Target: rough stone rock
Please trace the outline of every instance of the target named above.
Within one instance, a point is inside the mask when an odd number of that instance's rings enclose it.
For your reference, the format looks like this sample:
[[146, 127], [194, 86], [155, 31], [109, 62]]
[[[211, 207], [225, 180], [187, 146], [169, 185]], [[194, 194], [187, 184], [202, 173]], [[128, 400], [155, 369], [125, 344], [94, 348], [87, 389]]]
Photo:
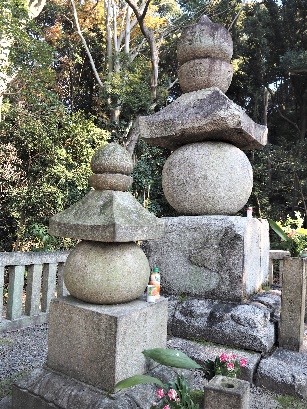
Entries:
[[252, 190], [253, 182], [253, 174], [251, 165], [246, 155], [238, 148], [230, 144], [222, 142], [202, 142], [183, 146], [174, 151], [167, 160], [163, 168], [162, 179], [162, 184], [165, 197], [170, 204], [179, 214], [190, 215], [219, 215], [224, 214], [228, 215], [235, 214], [242, 209], [248, 200]]
[[260, 261], [264, 257], [268, 257], [268, 253], [262, 254], [261, 249], [261, 243], [263, 239], [263, 224], [267, 226], [266, 232], [268, 236], [268, 222], [264, 220], [253, 219], [249, 220], [245, 217], [231, 216], [182, 216], [161, 219], [165, 222], [165, 234], [159, 239], [143, 243], [143, 248], [149, 260], [150, 266], [158, 266], [161, 273], [161, 288], [164, 294], [184, 295], [238, 302], [242, 301], [245, 297], [258, 291], [267, 280], [269, 270], [262, 271], [262, 267], [268, 264]]
[[281, 300], [281, 291], [277, 290], [269, 290], [271, 291], [264, 292], [260, 292], [256, 294], [249, 299], [252, 304], [263, 305], [270, 310], [271, 318], [272, 322], [277, 322], [280, 320]]
[[64, 282], [70, 294], [79, 299], [88, 302], [98, 304], [112, 304], [128, 302], [141, 296], [144, 292], [148, 283], [148, 278], [150, 275], [150, 269], [147, 258], [139, 246], [134, 243], [107, 243], [88, 241], [80, 241], [69, 255], [64, 266]]
[[233, 69], [231, 64], [222, 60], [210, 58], [200, 59], [188, 61], [179, 68], [178, 73], [178, 77], [181, 89], [185, 93], [212, 87], [217, 87], [223, 92], [227, 91], [231, 83], [233, 74]]
[[239, 361], [241, 358], [246, 359], [247, 363], [246, 367], [242, 367], [239, 372], [238, 377], [251, 383], [253, 383], [253, 377], [255, 373], [261, 357], [260, 353], [250, 352], [245, 350], [235, 349], [226, 347], [226, 348], [220, 345], [206, 345], [192, 341], [187, 340], [179, 338], [170, 338], [167, 343], [167, 347], [170, 349], [177, 349], [183, 352], [191, 358], [195, 360], [199, 365], [204, 366], [207, 360], [213, 360], [217, 357], [215, 356], [219, 356], [223, 353], [230, 354], [234, 354]]
[[92, 187], [97, 190], [106, 190], [127, 191], [131, 186], [133, 181], [132, 177], [127, 175], [121, 174], [116, 174], [107, 173], [103, 174], [94, 174], [89, 177], [89, 182]]
[[275, 342], [275, 335], [274, 324], [270, 320], [270, 311], [259, 308], [253, 305], [245, 304], [220, 303], [222, 302], [211, 300], [205, 300], [189, 299], [179, 304], [174, 315], [171, 331], [174, 336], [177, 337], [202, 341], [207, 341], [239, 348], [265, 353], [269, 351], [273, 346]]
[[222, 141], [230, 143], [243, 150], [260, 148], [267, 144], [267, 127], [256, 123], [250, 119], [243, 109], [230, 100], [218, 88], [214, 87], [197, 91], [186, 93], [181, 96], [162, 110], [154, 114], [144, 117], [139, 118], [140, 133], [142, 137], [147, 143], [173, 150], [183, 145], [188, 143], [208, 141]]
[[164, 226], [164, 222], [156, 217], [145, 209], [129, 192], [111, 191], [95, 191], [91, 191], [81, 200], [64, 211], [57, 214], [50, 219], [49, 233], [58, 236], [105, 242], [127, 242], [157, 238], [163, 234]]
[[93, 172], [98, 174], [105, 173], [120, 173], [130, 175], [133, 169], [133, 161], [127, 150], [121, 146], [116, 143], [108, 143], [101, 148], [96, 151], [93, 156], [91, 162], [91, 168]]
[[262, 387], [266, 388], [274, 392], [282, 394], [290, 395], [306, 399], [307, 397], [307, 354], [292, 351], [280, 348], [279, 348], [271, 355], [261, 360], [256, 377], [256, 385]]
[[232, 56], [233, 50], [233, 44], [231, 36], [226, 28], [217, 23], [213, 23], [207, 16], [202, 16], [198, 23], [198, 24], [187, 27], [183, 30], [181, 36], [177, 49], [177, 57], [180, 65], [190, 60], [209, 57], [222, 59], [229, 62]]

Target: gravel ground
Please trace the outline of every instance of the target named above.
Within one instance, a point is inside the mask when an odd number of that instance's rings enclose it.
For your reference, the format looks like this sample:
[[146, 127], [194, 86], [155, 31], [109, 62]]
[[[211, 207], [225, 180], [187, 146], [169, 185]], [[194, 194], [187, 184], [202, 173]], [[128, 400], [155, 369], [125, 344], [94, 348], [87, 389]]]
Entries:
[[[0, 409], [5, 409], [10, 407], [9, 402], [6, 397], [10, 394], [12, 382], [24, 376], [27, 372], [40, 367], [45, 363], [47, 356], [47, 345], [48, 325], [44, 324], [39, 326], [31, 327], [20, 330], [7, 332], [0, 336]], [[251, 398], [250, 409], [282, 409], [286, 408], [293, 409], [307, 409], [306, 402], [296, 400], [292, 400], [286, 406], [278, 404], [276, 399], [276, 395], [263, 389], [251, 386]]]

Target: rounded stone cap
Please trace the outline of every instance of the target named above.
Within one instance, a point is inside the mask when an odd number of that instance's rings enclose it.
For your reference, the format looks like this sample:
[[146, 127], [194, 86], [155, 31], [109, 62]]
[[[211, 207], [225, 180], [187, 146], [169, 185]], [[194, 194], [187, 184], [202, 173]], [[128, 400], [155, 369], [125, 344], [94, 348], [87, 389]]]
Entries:
[[105, 145], [96, 151], [92, 158], [91, 163], [91, 168], [93, 172], [98, 174], [105, 173], [118, 173], [128, 175], [130, 175], [132, 171], [134, 166], [133, 161], [126, 149], [116, 143], [111, 142]]
[[194, 59], [210, 57], [217, 58], [229, 62], [232, 56], [233, 50], [233, 41], [227, 29], [219, 24], [213, 22], [206, 16], [202, 16], [197, 25], [190, 26], [183, 30], [182, 35], [178, 43], [177, 54], [178, 61], [180, 65], [186, 62]]
[[188, 215], [231, 215], [237, 213], [247, 202], [252, 190], [253, 182], [253, 174], [251, 165], [246, 155], [238, 148], [230, 144], [222, 142], [202, 142], [182, 146], [173, 152], [167, 160], [164, 166], [162, 174], [162, 185], [165, 196], [170, 205], [181, 214]]
[[192, 60], [185, 63], [179, 68], [178, 77], [181, 89], [185, 93], [213, 87], [218, 87], [222, 92], [226, 93], [231, 83], [233, 74], [233, 68], [231, 64], [222, 60], [214, 58], [202, 59]]
[[105, 173], [103, 174], [94, 174], [89, 177], [89, 182], [92, 187], [96, 190], [106, 190], [123, 191], [127, 191], [131, 186], [134, 179], [130, 176], [122, 174], [117, 174]]

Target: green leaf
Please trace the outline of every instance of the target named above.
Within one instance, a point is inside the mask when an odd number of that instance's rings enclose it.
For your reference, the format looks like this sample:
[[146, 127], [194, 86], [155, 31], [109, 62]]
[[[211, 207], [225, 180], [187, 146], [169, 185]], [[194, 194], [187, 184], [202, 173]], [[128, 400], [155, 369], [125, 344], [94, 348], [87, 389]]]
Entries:
[[142, 353], [146, 356], [163, 365], [173, 367], [187, 369], [197, 368], [199, 369], [203, 368], [199, 364], [180, 351], [176, 350], [167, 349], [159, 348], [153, 348], [155, 349], [144, 350]]
[[157, 384], [162, 387], [164, 387], [164, 384], [157, 378], [149, 376], [143, 375], [137, 375], [130, 377], [123, 380], [119, 382], [115, 385], [114, 390], [118, 390], [128, 388], [136, 385], [149, 383], [153, 383]]
[[271, 219], [269, 219], [269, 222], [270, 226], [279, 237], [283, 240], [288, 242], [292, 242], [291, 241], [287, 235], [277, 223]]

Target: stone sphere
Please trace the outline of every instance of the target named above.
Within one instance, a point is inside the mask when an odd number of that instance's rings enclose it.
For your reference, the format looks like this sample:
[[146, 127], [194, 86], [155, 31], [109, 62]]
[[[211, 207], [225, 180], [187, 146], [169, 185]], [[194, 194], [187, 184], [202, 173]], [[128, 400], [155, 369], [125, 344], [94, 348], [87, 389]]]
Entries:
[[231, 83], [233, 74], [233, 69], [231, 64], [222, 60], [213, 58], [207, 58], [205, 59], [199, 59], [188, 61], [179, 68], [178, 77], [181, 89], [185, 93], [213, 87], [218, 87], [224, 94], [228, 89]]
[[93, 172], [98, 174], [105, 173], [119, 173], [123, 174], [130, 175], [132, 171], [134, 166], [133, 161], [127, 150], [123, 147], [116, 143], [112, 142], [107, 144], [103, 146], [95, 152], [92, 158], [91, 163], [91, 168]]
[[183, 146], [174, 151], [167, 160], [164, 166], [162, 174], [162, 185], [165, 196], [171, 206], [181, 214], [188, 215], [232, 215], [239, 211], [247, 202], [252, 190], [253, 182], [253, 176], [251, 164], [245, 154], [238, 148], [228, 143], [212, 142], [195, 143]]
[[90, 241], [81, 241], [69, 255], [65, 264], [64, 273], [64, 281], [67, 288], [71, 295], [86, 302], [97, 304], [114, 304], [127, 302], [138, 298], [143, 294], [147, 286], [150, 274], [150, 269], [148, 261], [141, 248], [134, 243], [106, 243]]

